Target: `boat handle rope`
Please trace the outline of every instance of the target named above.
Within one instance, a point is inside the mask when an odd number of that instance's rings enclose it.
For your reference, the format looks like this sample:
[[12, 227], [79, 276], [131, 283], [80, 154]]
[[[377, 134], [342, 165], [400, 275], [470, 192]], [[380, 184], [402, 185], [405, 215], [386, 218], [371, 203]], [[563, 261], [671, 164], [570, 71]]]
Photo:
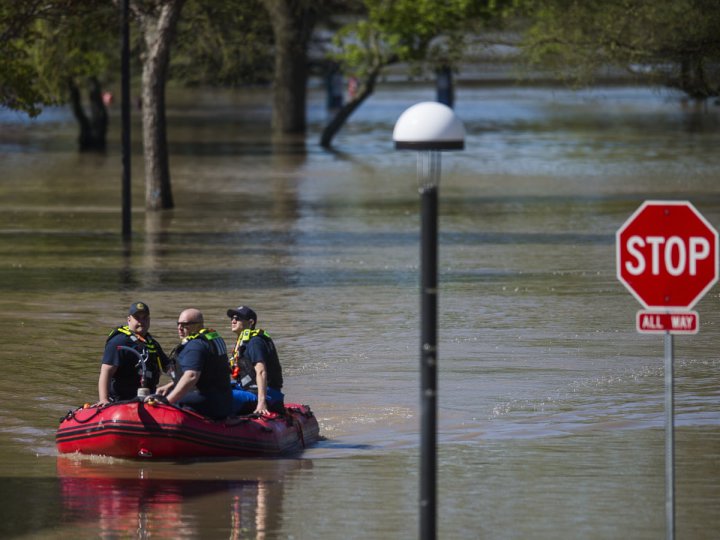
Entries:
[[[60, 422], [71, 419], [75, 420], [77, 423], [82, 424], [89, 422], [102, 411], [113, 406], [135, 402], [143, 403], [143, 399], [136, 397], [131, 399], [122, 401], [112, 402], [101, 405], [90, 407], [87, 404], [81, 407], [74, 409], [70, 409], [65, 416], [60, 418]], [[94, 414], [90, 415], [85, 419], [78, 418], [76, 414], [78, 411], [90, 409], [88, 408], [95, 408]], [[175, 407], [175, 405], [167, 403], [167, 405], [171, 407]], [[151, 405], [161, 402], [159, 400]]]
[[295, 426], [297, 429], [300, 440], [303, 448], [307, 448], [305, 443], [303, 430], [299, 420], [298, 420], [293, 417], [293, 422]]
[[303, 416], [307, 418], [310, 418], [314, 416], [313, 412], [310, 408], [306, 406], [304, 410], [299, 407], [287, 407], [287, 410]]
[[118, 404], [116, 403], [110, 403], [95, 407], [95, 413], [82, 420], [76, 416], [76, 412], [82, 410], [86, 410], [89, 408], [84, 406], [69, 410], [65, 416], [60, 418], [60, 422], [72, 419], [81, 424], [87, 423], [100, 413], [100, 411], [110, 406]]
[[[65, 415], [59, 419], [60, 424], [64, 421], [72, 419], [81, 424], [89, 422], [103, 410], [109, 407], [136, 401], [151, 406], [163, 405], [169, 407], [175, 408], [206, 421], [213, 421], [191, 409], [183, 408], [168, 402], [164, 396], [154, 394], [148, 397], [153, 398], [145, 402], [145, 399], [137, 397], [133, 399], [109, 403], [95, 407], [95, 413], [82, 420], [76, 416], [77, 411], [85, 410], [89, 407], [84, 406], [69, 410]], [[302, 438], [302, 429], [298, 421], [289, 414], [277, 414], [276, 419], [284, 419], [289, 426], [297, 426]], [[248, 421], [262, 417], [262, 415], [253, 413], [254, 414], [232, 417], [230, 425]], [[314, 416], [311, 411], [302, 411], [301, 409], [292, 407], [287, 410], [308, 417]], [[270, 432], [273, 428], [265, 428]], [[228, 419], [223, 422], [228, 423]]]

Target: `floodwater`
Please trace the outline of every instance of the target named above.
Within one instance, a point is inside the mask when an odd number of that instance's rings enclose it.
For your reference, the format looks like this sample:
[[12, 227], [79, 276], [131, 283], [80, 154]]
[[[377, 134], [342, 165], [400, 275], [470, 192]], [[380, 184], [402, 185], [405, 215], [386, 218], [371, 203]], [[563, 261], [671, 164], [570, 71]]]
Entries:
[[[337, 139], [334, 153], [316, 145], [325, 114], [322, 94], [312, 94], [308, 140], [276, 141], [268, 134], [270, 112], [266, 92], [176, 92], [169, 97], [171, 167], [176, 209], [146, 216], [138, 129], [133, 132], [133, 243], [121, 243], [119, 121], [115, 110], [107, 156], [77, 154], [73, 121], [66, 109], [50, 110], [32, 123], [8, 111], [0, 113], [0, 366], [0, 535], [4, 538], [359, 538], [414, 538], [418, 536], [419, 446], [419, 211], [414, 154], [393, 151], [391, 131], [400, 113], [413, 103], [435, 98], [431, 88], [385, 87], [358, 111]], [[467, 128], [466, 151], [443, 154], [440, 206], [438, 537], [450, 539], [657, 539], [665, 535], [663, 336], [637, 334], [633, 320], [640, 305], [615, 278], [614, 233], [644, 199], [691, 200], [712, 224], [720, 226], [720, 107], [699, 108], [670, 93], [626, 86], [578, 93], [548, 88], [459, 88], [456, 109]], [[174, 463], [57, 456], [53, 440], [58, 421], [69, 409], [95, 399], [99, 360], [107, 332], [124, 320], [128, 304], [141, 299], [152, 307], [152, 332], [168, 350], [174, 345], [176, 315], [187, 306], [200, 307], [210, 325], [230, 337], [225, 309], [242, 304], [253, 306], [281, 350], [288, 400], [308, 403], [317, 414], [324, 439], [297, 459]], [[676, 538], [708, 539], [720, 537], [720, 359], [720, 293], [715, 287], [698, 304], [701, 332], [675, 338]]]

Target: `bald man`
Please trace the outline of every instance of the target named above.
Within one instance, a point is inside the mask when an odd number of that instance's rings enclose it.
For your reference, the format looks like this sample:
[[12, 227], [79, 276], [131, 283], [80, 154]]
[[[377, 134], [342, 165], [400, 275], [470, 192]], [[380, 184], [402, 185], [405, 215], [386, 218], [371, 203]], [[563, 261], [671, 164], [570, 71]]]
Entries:
[[223, 419], [232, 413], [232, 394], [230, 385], [229, 368], [226, 345], [218, 333], [210, 329], [205, 328], [203, 315], [198, 309], [190, 308], [180, 312], [177, 323], [178, 335], [181, 342], [175, 350], [179, 379], [176, 383], [167, 385], [158, 389], [158, 393], [166, 396], [169, 402], [190, 408], [199, 413], [214, 419]]

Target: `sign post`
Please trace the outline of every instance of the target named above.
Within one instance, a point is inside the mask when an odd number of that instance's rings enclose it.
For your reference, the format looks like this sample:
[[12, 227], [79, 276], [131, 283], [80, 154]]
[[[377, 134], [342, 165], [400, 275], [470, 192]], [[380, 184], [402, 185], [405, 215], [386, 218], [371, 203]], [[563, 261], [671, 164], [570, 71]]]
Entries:
[[699, 315], [691, 309], [718, 280], [718, 233], [689, 201], [645, 201], [616, 232], [616, 253], [617, 277], [646, 309], [637, 313], [636, 326], [639, 333], [664, 333], [665, 411], [666, 539], [672, 540], [675, 534], [674, 471], [674, 436], [673, 335], [677, 333], [697, 333], [699, 329]]

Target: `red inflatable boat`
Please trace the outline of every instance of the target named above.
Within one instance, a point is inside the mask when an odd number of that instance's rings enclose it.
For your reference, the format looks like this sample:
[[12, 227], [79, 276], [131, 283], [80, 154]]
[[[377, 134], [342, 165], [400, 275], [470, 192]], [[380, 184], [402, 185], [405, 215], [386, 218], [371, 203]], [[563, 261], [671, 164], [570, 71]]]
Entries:
[[70, 411], [61, 421], [56, 434], [57, 449], [61, 453], [75, 452], [125, 458], [146, 458], [161, 459], [211, 457], [271, 457], [296, 453], [319, 440], [319, 427], [316, 419], [308, 405], [286, 404], [286, 414], [271, 413], [261, 416], [253, 415], [232, 417], [222, 421], [214, 421], [186, 409], [160, 402], [146, 403], [136, 400], [95, 407], [80, 408]]

